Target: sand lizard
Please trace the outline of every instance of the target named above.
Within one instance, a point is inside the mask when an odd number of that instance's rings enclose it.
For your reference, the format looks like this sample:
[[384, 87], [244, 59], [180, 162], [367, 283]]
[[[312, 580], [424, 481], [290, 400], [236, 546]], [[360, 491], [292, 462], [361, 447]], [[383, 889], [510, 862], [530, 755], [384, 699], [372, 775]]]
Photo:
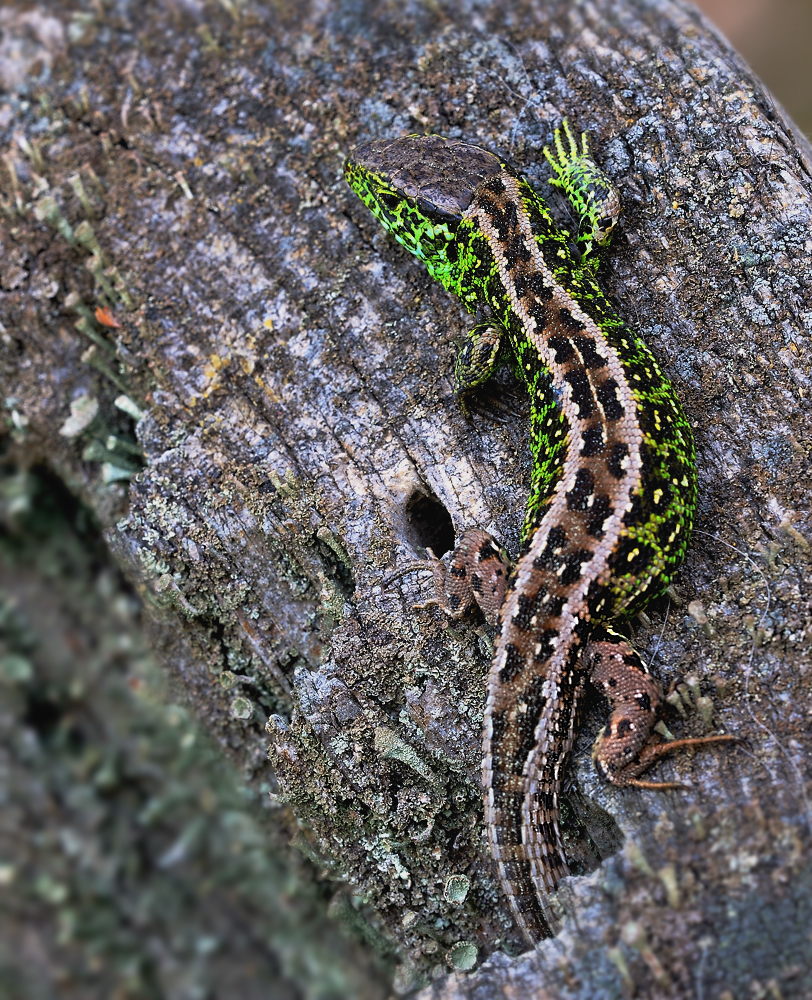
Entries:
[[441, 607], [452, 617], [461, 617], [476, 603], [500, 630], [488, 681], [483, 740], [485, 814], [491, 850], [518, 925], [530, 943], [550, 935], [555, 924], [548, 898], [568, 869], [559, 826], [559, 797], [563, 764], [573, 742], [578, 709], [587, 676], [607, 696], [613, 712], [592, 753], [599, 773], [614, 784], [673, 789], [674, 784], [643, 781], [637, 776], [661, 754], [682, 746], [733, 739], [727, 736], [655, 744], [650, 733], [663, 701], [662, 691], [627, 640], [610, 626], [631, 617], [665, 590], [686, 552], [696, 505], [695, 451], [691, 427], [673, 390], [647, 346], [616, 314], [595, 279], [598, 250], [608, 244], [621, 210], [615, 185], [592, 159], [585, 134], [579, 147], [566, 121], [554, 134], [555, 151], [543, 150], [554, 171], [550, 182], [563, 190], [580, 218], [577, 253], [568, 232], [556, 225], [544, 200], [496, 154], [460, 140], [425, 134], [370, 142], [356, 148], [344, 164], [347, 182], [388, 231], [472, 311], [487, 311], [489, 319], [473, 327], [456, 361], [455, 388], [461, 397], [488, 379], [507, 357], [530, 394], [533, 467], [520, 556], [513, 569], [506, 551], [486, 532], [473, 528], [460, 537], [448, 570], [429, 552]]

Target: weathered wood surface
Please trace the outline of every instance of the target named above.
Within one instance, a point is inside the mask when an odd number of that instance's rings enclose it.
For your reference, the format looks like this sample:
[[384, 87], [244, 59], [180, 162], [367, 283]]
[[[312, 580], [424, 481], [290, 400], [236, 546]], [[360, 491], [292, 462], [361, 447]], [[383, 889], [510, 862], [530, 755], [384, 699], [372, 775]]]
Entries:
[[[54, 7], [4, 11], [0, 252], [1, 387], [19, 452], [47, 460], [98, 513], [113, 551], [151, 609], [154, 645], [225, 749], [287, 804], [278, 813], [333, 879], [348, 881], [332, 908], [379, 949], [400, 955], [395, 989], [433, 997], [807, 997], [812, 991], [808, 779], [810, 655], [810, 380], [812, 183], [808, 149], [747, 69], [690, 6], [666, 0], [434, 4], [353, 2], [263, 7], [223, 2], [99, 7], [96, 14]], [[357, 140], [426, 129], [461, 136], [505, 153], [544, 190], [542, 148], [564, 116], [590, 136], [626, 200], [623, 233], [601, 276], [621, 311], [639, 328], [674, 381], [697, 433], [701, 493], [699, 529], [670, 606], [658, 605], [632, 631], [664, 681], [683, 677], [714, 726], [745, 737], [748, 750], [718, 750], [660, 766], [691, 785], [680, 794], [609, 790], [592, 773], [588, 752], [604, 713], [595, 699], [571, 764], [573, 788], [566, 810], [575, 875], [560, 894], [565, 930], [535, 953], [509, 958], [522, 950], [486, 855], [477, 777], [489, 634], [481, 622], [449, 625], [436, 609], [410, 610], [429, 588], [421, 575], [382, 587], [391, 570], [474, 524], [491, 529], [515, 552], [529, 477], [526, 403], [506, 374], [466, 422], [451, 398], [454, 349], [471, 321], [375, 224], [342, 183], [341, 160]], [[131, 483], [113, 478], [127, 462], [109, 434], [127, 438], [134, 424], [113, 402], [125, 391], [145, 412], [137, 427], [146, 467]], [[73, 402], [99, 403], [94, 421], [72, 437], [62, 433]], [[668, 719], [677, 735], [704, 732], [701, 713]], [[472, 952], [489, 961], [472, 974], [443, 976]], [[451, 874], [471, 880], [464, 903], [445, 898]], [[78, 315], [108, 307], [119, 328]], [[117, 347], [117, 358], [89, 340], [88, 329]]]

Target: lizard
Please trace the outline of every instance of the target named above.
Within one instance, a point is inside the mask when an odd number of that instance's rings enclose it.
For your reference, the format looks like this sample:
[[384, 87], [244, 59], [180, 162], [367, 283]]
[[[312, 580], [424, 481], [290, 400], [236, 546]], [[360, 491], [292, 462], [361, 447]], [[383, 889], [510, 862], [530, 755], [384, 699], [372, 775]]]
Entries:
[[651, 733], [663, 704], [663, 691], [629, 641], [614, 629], [665, 591], [685, 554], [695, 515], [697, 490], [695, 447], [690, 424], [673, 389], [648, 347], [617, 315], [598, 283], [596, 269], [621, 215], [620, 197], [614, 183], [593, 159], [585, 132], [579, 147], [566, 118], [543, 153], [553, 169], [550, 183], [562, 189], [580, 219], [577, 240], [556, 223], [544, 199], [499, 155], [466, 141], [430, 134], [371, 141], [356, 147], [345, 162], [344, 176], [354, 192], [396, 240], [424, 263], [430, 275], [458, 297], [469, 312], [488, 313], [469, 333], [457, 357], [453, 384], [461, 402], [508, 359], [530, 395], [531, 484], [516, 565], [502, 546], [481, 528], [468, 529], [459, 538], [447, 569], [431, 550], [418, 565], [433, 569], [437, 603], [452, 619], [465, 615], [478, 604], [488, 622], [499, 626], [484, 712], [482, 780], [490, 851], [519, 929], [531, 946], [556, 931], [550, 895], [569, 872], [558, 818], [563, 766], [573, 743], [586, 677], [607, 697], [612, 712], [592, 751], [598, 774], [617, 786], [670, 789], [682, 784], [642, 780], [639, 775], [661, 755], [680, 748], [737, 739], [729, 734], [656, 743]]

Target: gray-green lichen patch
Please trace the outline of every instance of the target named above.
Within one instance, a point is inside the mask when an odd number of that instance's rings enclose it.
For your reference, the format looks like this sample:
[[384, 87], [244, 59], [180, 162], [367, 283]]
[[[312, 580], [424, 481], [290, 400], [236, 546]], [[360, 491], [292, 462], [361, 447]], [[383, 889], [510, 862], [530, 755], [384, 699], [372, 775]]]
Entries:
[[30, 682], [33, 678], [33, 669], [29, 659], [17, 653], [7, 653], [0, 658], [0, 680], [8, 684], [15, 685]]
[[253, 707], [250, 700], [242, 696], [239, 696], [232, 699], [229, 710], [232, 718], [242, 720], [250, 719], [253, 714]]
[[467, 876], [459, 874], [452, 874], [446, 878], [444, 886], [444, 895], [447, 901], [456, 904], [461, 904], [465, 899], [470, 889], [470, 880]]
[[436, 775], [425, 763], [412, 747], [391, 730], [386, 727], [380, 726], [374, 730], [374, 747], [380, 757], [394, 759], [402, 762], [423, 778], [430, 784], [437, 784], [438, 780]]
[[447, 954], [447, 960], [454, 969], [462, 971], [470, 971], [476, 963], [478, 953], [476, 945], [471, 942], [467, 942], [459, 941], [454, 944]]

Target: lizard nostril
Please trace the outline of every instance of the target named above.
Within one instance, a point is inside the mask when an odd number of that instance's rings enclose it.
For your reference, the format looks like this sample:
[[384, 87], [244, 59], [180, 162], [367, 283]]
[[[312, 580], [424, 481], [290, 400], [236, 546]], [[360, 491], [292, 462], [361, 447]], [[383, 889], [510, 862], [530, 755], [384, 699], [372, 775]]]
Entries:
[[421, 547], [430, 548], [438, 558], [453, 548], [455, 539], [454, 529], [449, 513], [436, 496], [420, 492], [414, 492], [406, 503], [406, 513], [409, 530], [410, 540]]

